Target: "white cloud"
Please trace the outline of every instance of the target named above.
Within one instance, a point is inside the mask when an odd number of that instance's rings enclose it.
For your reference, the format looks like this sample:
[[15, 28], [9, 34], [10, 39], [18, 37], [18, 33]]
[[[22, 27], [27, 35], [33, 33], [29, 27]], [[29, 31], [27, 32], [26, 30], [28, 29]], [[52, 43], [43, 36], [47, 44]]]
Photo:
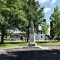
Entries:
[[41, 3], [49, 2], [49, 0], [38, 0], [40, 4]]
[[44, 13], [48, 13], [51, 9], [52, 8], [45, 8], [44, 11]]
[[51, 3], [51, 5], [55, 4], [57, 0], [52, 0]]

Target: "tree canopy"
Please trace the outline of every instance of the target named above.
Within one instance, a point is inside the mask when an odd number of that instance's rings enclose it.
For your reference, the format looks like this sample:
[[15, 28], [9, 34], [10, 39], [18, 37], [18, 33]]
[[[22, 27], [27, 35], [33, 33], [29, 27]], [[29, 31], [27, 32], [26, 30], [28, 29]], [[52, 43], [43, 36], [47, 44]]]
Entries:
[[38, 28], [39, 23], [40, 25], [41, 19], [42, 21], [44, 17], [43, 6], [42, 8], [38, 1], [32, 0], [28, 0], [28, 3], [27, 1], [29, 8], [29, 12], [28, 13], [29, 15], [27, 16], [31, 17], [29, 19], [30, 21], [32, 17], [34, 23], [35, 29], [36, 32]]
[[[28, 25], [28, 21], [26, 16], [25, 11], [23, 11], [23, 3], [24, 3], [22, 0], [0, 0], [0, 27], [1, 27], [1, 31], [3, 36], [2, 37], [1, 40], [3, 42], [4, 33], [5, 33], [4, 30], [5, 30], [9, 28], [10, 29], [10, 28], [16, 28], [17, 27], [21, 29], [21, 26], [25, 24], [25, 25]], [[3, 31], [3, 32], [2, 31]]]
[[24, 29], [24, 31], [28, 31], [29, 29], [29, 23], [32, 18], [34, 23], [35, 28], [35, 32], [37, 32], [38, 28], [38, 26], [40, 23], [44, 18], [43, 7], [42, 8], [38, 1], [32, 0], [0, 0], [0, 26], [2, 35], [1, 40], [2, 44], [3, 42], [4, 38], [3, 40], [5, 32], [6, 29], [17, 28], [23, 31]]
[[46, 22], [43, 22], [41, 26], [42, 26], [42, 31], [46, 36], [48, 31], [49, 26]]
[[51, 28], [51, 35], [54, 36], [54, 37], [59, 35], [60, 33], [60, 7], [56, 5], [56, 7], [55, 7], [53, 12], [50, 17], [51, 23], [52, 23]]

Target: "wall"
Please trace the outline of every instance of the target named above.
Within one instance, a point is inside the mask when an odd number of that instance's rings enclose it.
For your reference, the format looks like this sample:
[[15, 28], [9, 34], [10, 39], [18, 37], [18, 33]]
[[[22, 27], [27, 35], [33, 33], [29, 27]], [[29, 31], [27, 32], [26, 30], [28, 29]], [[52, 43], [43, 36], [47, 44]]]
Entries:
[[35, 32], [35, 40], [45, 40], [45, 34], [41, 33], [43, 34], [40, 33], [36, 34]]

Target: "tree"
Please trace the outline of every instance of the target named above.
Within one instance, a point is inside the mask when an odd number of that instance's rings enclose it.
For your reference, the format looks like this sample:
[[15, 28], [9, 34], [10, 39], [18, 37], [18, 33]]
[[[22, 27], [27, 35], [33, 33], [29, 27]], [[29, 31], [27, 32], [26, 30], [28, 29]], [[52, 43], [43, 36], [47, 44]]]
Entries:
[[[43, 20], [44, 15], [43, 11], [43, 7], [40, 6], [38, 2], [39, 1], [31, 0], [0, 0], [0, 15], [1, 15], [0, 19], [1, 33], [2, 33], [1, 42], [2, 44], [4, 42], [4, 38], [5, 30], [7, 29], [16, 28], [16, 27], [22, 31], [25, 31], [29, 33], [29, 23], [32, 17], [34, 24], [35, 28], [35, 32], [37, 32], [38, 28], [38, 26], [41, 20]], [[2, 21], [1, 22], [1, 20], [2, 20]]]
[[53, 12], [50, 17], [50, 18], [52, 25], [51, 24], [52, 28], [51, 26], [51, 33], [50, 31], [51, 34], [54, 38], [53, 39], [57, 37], [59, 37], [60, 33], [60, 6], [59, 8], [56, 4], [56, 7], [55, 7]]
[[23, 10], [23, 1], [21, 0], [0, 0], [0, 26], [2, 35], [1, 39], [1, 43], [4, 43], [4, 38], [5, 30], [7, 29], [19, 27], [17, 28], [21, 29], [22, 27], [22, 25], [26, 24], [24, 25], [28, 25], [28, 21], [25, 13]]
[[[43, 21], [44, 15], [43, 10], [43, 6], [42, 8], [38, 1], [32, 0], [28, 0], [27, 3], [26, 8], [27, 6], [27, 10], [25, 7], [26, 11], [25, 9], [26, 13], [27, 19], [29, 22], [30, 23], [31, 18], [32, 19], [34, 23], [34, 26], [35, 32], [39, 33], [38, 32], [38, 27], [41, 21], [42, 19]], [[29, 32], [30, 24], [28, 24], [27, 28], [26, 31], [27, 29], [28, 39], [26, 40], [29, 40]]]
[[42, 23], [41, 28], [42, 26], [42, 31], [45, 35], [45, 41], [46, 39], [46, 35], [48, 31], [49, 25], [45, 22], [47, 21], [43, 22]]

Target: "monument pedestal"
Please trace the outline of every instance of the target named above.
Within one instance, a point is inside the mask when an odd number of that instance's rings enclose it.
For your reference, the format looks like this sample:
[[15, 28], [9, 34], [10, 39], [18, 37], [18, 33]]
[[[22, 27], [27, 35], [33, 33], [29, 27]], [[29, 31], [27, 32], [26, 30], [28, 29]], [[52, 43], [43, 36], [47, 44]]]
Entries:
[[29, 46], [35, 46], [36, 42], [35, 44], [35, 37], [34, 32], [32, 35], [30, 32], [29, 36], [30, 34], [29, 42]]
[[32, 47], [30, 46], [35, 46], [35, 42], [29, 42], [29, 46]]

